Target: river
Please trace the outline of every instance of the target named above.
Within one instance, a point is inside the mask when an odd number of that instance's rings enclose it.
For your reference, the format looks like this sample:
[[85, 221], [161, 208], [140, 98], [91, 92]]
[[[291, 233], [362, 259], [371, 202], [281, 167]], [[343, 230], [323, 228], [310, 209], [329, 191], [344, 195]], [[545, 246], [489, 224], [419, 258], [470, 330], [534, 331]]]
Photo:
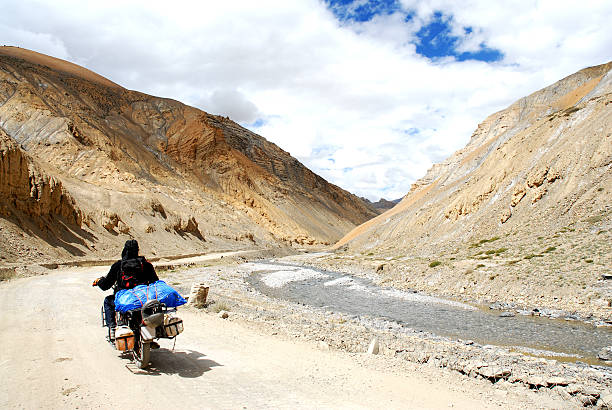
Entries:
[[470, 340], [485, 345], [495, 345], [538, 356], [553, 357], [560, 360], [581, 361], [603, 365], [596, 357], [601, 348], [612, 344], [612, 330], [609, 326], [600, 328], [582, 322], [521, 315], [510, 317], [500, 317], [499, 311], [435, 297], [378, 286], [368, 279], [335, 272], [317, 270], [295, 265], [268, 262], [250, 264], [250, 270], [254, 273], [247, 279], [250, 285], [267, 296], [343, 313], [356, 318], [367, 317], [395, 322], [402, 327], [455, 339]]

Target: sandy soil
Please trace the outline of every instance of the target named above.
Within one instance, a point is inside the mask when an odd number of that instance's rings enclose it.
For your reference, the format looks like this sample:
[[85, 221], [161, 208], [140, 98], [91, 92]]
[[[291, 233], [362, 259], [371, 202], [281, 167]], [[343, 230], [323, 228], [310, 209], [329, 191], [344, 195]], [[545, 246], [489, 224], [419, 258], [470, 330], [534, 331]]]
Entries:
[[179, 310], [185, 322], [185, 332], [178, 337], [175, 350], [168, 341], [162, 341], [162, 348], [152, 352], [152, 367], [145, 371], [137, 369], [128, 358], [123, 357], [104, 340], [104, 329], [100, 328], [99, 307], [105, 294], [90, 286], [91, 280], [106, 272], [107, 267], [60, 268], [49, 275], [17, 279], [0, 283], [0, 309], [2, 316], [0, 362], [0, 408], [166, 408], [170, 407], [197, 408], [505, 408], [567, 407], [567, 403], [549, 400], [536, 403], [528, 393], [501, 391], [485, 381], [460, 377], [434, 368], [414, 367], [413, 371], [394, 371], [384, 364], [386, 357], [333, 351], [321, 351], [312, 343], [293, 340], [260, 331], [246, 323], [224, 320], [214, 314], [189, 308]]

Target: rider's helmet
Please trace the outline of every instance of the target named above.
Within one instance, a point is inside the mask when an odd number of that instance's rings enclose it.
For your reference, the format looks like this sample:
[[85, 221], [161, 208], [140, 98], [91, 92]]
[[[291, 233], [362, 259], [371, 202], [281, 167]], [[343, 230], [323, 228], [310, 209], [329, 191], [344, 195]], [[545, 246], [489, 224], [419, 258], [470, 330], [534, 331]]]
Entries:
[[127, 240], [124, 245], [124, 248], [122, 252], [122, 259], [132, 259], [137, 257], [139, 252], [139, 247], [138, 242], [134, 239], [130, 239], [132, 240]]

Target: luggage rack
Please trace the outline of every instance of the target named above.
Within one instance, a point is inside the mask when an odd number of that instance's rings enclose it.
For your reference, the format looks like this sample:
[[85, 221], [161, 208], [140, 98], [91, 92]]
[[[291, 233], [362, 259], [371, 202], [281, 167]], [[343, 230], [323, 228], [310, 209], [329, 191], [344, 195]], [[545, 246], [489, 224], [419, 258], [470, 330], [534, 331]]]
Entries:
[[[114, 339], [111, 338], [111, 329], [108, 325], [105, 314], [104, 304], [101, 308], [101, 326], [109, 328], [105, 339], [111, 344], [114, 344]], [[172, 313], [177, 313], [177, 307], [167, 307], [165, 304], [161, 303], [161, 312], [165, 314]], [[174, 344], [176, 344], [176, 339], [177, 335], [171, 336], [164, 336], [161, 338], [170, 339], [170, 340], [174, 339]], [[142, 308], [138, 308], [122, 313], [124, 314], [138, 311]], [[117, 326], [119, 323], [125, 321], [117, 317]], [[118, 316], [122, 315], [118, 312], [114, 312]], [[174, 351], [174, 345], [172, 349]]]
[[114, 340], [111, 337], [111, 329], [108, 325], [106, 320], [104, 304], [101, 308], [101, 326], [103, 327], [107, 327], [108, 331], [107, 332], [106, 339], [110, 344], [114, 344]]
[[[177, 307], [167, 307], [162, 302], [162, 313], [166, 314], [169, 313], [173, 313], [177, 312]], [[103, 305], [101, 308], [101, 326], [104, 327], [108, 327], [105, 315], [105, 310]], [[130, 312], [140, 310], [140, 308], [136, 309], [135, 309], [128, 311]]]

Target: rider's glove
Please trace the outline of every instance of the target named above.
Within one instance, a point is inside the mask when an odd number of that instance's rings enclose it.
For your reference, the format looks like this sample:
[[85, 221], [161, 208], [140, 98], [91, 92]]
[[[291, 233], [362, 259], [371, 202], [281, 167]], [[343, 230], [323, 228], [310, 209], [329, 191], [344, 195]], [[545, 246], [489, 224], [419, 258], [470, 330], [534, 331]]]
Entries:
[[100, 278], [98, 278], [94, 280], [92, 284], [92, 286], [95, 286], [93, 287], [97, 286], [98, 282], [99, 282]]

